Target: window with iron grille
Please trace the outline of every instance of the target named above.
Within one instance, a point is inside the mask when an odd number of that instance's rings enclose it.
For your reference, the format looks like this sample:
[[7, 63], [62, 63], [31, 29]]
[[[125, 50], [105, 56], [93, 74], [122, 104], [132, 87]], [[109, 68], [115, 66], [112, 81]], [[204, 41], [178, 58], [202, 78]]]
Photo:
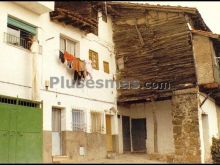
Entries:
[[86, 123], [85, 112], [83, 110], [73, 109], [72, 114], [73, 130], [74, 131], [86, 131]]
[[9, 16], [8, 15], [7, 28], [7, 33], [5, 33], [5, 41], [10, 44], [17, 46], [22, 47], [25, 49], [31, 50], [30, 49], [32, 44], [32, 40], [33, 38], [37, 33], [37, 29], [35, 26], [31, 25], [13, 17]]

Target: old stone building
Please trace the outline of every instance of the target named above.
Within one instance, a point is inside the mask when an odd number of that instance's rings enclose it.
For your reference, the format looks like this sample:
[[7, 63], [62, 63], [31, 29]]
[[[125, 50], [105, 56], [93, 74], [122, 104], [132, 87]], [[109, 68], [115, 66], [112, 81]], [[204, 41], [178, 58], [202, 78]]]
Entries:
[[207, 162], [211, 161], [210, 148], [213, 136], [218, 137], [219, 133], [218, 125], [219, 121], [219, 64], [218, 60], [219, 56], [219, 35], [213, 34], [204, 22], [201, 16], [196, 8], [165, 6], [156, 5], [112, 2], [108, 2], [109, 7], [111, 7], [113, 18], [113, 39], [115, 46], [117, 65], [117, 79], [123, 81], [139, 81], [139, 88], [132, 88], [132, 84], [125, 84], [122, 88], [118, 89], [118, 105], [119, 117], [118, 121], [119, 125], [119, 152], [122, 153], [127, 151], [138, 152], [146, 152], [150, 158], [156, 158], [173, 162]]

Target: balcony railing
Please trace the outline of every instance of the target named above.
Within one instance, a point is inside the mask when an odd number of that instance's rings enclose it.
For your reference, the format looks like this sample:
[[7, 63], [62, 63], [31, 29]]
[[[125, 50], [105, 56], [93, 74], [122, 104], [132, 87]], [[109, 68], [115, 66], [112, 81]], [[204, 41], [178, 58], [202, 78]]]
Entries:
[[[8, 33], [4, 33], [4, 41], [5, 43], [20, 47], [30, 51], [30, 50], [32, 43], [30, 40], [24, 38], [18, 37]], [[42, 47], [43, 46], [39, 45], [39, 54], [42, 54]]]

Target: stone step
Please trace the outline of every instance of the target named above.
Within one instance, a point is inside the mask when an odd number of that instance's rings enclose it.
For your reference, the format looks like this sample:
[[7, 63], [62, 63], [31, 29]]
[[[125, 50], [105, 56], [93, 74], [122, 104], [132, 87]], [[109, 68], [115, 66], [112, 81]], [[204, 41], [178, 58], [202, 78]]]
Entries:
[[65, 155], [60, 155], [62, 156], [52, 156], [52, 159], [53, 163], [63, 163], [61, 162], [65, 161], [69, 159], [69, 157]]
[[115, 159], [116, 157], [116, 153], [114, 152], [108, 152], [107, 155], [107, 159]]

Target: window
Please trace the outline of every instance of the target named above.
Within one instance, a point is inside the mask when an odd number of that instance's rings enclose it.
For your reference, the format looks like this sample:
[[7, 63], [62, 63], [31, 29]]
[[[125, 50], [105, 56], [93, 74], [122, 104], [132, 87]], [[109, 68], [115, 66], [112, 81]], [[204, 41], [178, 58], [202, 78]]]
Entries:
[[118, 70], [123, 70], [124, 68], [124, 61], [123, 57], [122, 57], [118, 59], [117, 62]]
[[26, 49], [30, 50], [31, 44], [32, 46], [32, 41], [33, 37], [37, 34], [36, 27], [33, 26], [29, 24], [14, 18], [10, 16], [8, 16], [7, 26], [7, 28], [8, 26], [7, 33], [5, 33], [5, 38], [7, 43], [22, 47]]
[[105, 61], [103, 61], [104, 72], [107, 73], [109, 73], [109, 63]]
[[101, 133], [102, 129], [102, 123], [101, 119], [102, 117], [102, 113], [98, 112], [91, 112], [91, 130], [92, 132], [96, 132]]
[[94, 69], [99, 70], [99, 66], [98, 53], [92, 50], [89, 50], [89, 60], [93, 61], [92, 62], [92, 66]]
[[83, 110], [78, 110], [74, 109], [72, 112], [73, 129], [73, 131], [85, 131], [86, 129], [85, 114]]
[[60, 51], [64, 53], [66, 51], [71, 54], [75, 56], [76, 56], [76, 46], [77, 42], [72, 41], [63, 37], [61, 37], [60, 40]]

